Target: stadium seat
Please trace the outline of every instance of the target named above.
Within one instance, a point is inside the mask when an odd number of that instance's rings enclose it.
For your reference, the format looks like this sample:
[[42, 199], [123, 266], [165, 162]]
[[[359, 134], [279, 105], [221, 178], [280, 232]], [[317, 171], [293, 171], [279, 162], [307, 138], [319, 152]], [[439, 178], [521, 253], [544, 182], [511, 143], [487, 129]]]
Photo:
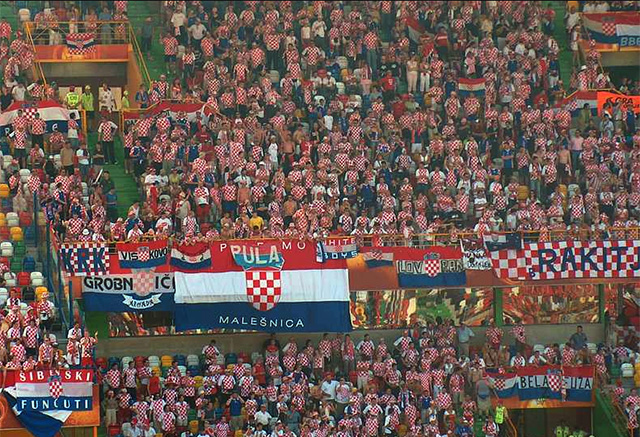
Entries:
[[198, 434], [199, 425], [199, 421], [197, 420], [193, 420], [189, 421], [189, 432], [194, 435]]
[[19, 222], [19, 216], [17, 213], [13, 212], [8, 212], [6, 215], [7, 226], [10, 228], [17, 227], [19, 227], [20, 223]]
[[233, 353], [227, 353], [225, 356], [225, 364], [227, 365], [232, 364], [236, 364], [237, 362], [237, 354]]
[[16, 276], [13, 272], [6, 272], [4, 275], [5, 283], [7, 287], [14, 287], [17, 285]]
[[21, 227], [25, 228], [31, 226], [33, 222], [33, 216], [31, 213], [27, 212], [21, 212], [19, 215], [19, 222]]
[[624, 378], [633, 378], [634, 374], [634, 368], [632, 364], [630, 363], [623, 363], [620, 367], [621, 372], [621, 376]]
[[202, 387], [203, 383], [203, 376], [199, 375], [195, 376], [194, 377], [196, 388], [198, 388]]
[[29, 286], [30, 284], [30, 273], [28, 272], [19, 272], [17, 275], [17, 285], [21, 287]]
[[28, 169], [20, 169], [19, 171], [19, 175], [22, 183], [26, 183], [31, 173], [32, 172]]
[[36, 263], [35, 259], [31, 256], [25, 256], [23, 259], [23, 271], [28, 272], [30, 273], [35, 272], [36, 264]]
[[597, 353], [597, 345], [594, 343], [587, 343], [587, 347], [590, 353], [594, 354]]
[[186, 366], [180, 365], [178, 365], [178, 369], [179, 369], [181, 375], [184, 376], [186, 375], [186, 370], [187, 370]]
[[122, 358], [121, 363], [123, 369], [127, 368], [130, 362], [134, 361], [132, 356], [126, 356]]
[[11, 195], [10, 194], [9, 186], [5, 183], [1, 184], [0, 185], [0, 198], [7, 198]]
[[199, 365], [199, 359], [198, 355], [191, 354], [187, 356], [186, 362], [188, 366]]
[[12, 227], [10, 233], [10, 237], [13, 242], [22, 242], [24, 239], [24, 235], [21, 227]]
[[251, 363], [251, 358], [247, 353], [243, 352], [240, 352], [236, 355], [238, 356], [238, 360], [240, 360], [244, 363]]
[[[13, 246], [13, 252], [15, 257], [24, 257], [24, 256], [26, 252], [26, 248], [25, 243], [19, 240], [16, 240]], [[13, 238], [13, 233], [12, 235], [12, 240]]]
[[9, 292], [8, 292], [7, 288], [2, 287], [1, 289], [0, 287], [0, 308], [2, 305], [3, 307], [6, 302], [9, 296]]
[[544, 345], [540, 344], [535, 344], [533, 347], [533, 352], [538, 352], [542, 353], [544, 351], [545, 347]]
[[2, 168], [5, 169], [10, 165], [13, 159], [14, 158], [10, 155], [4, 155], [2, 158]]

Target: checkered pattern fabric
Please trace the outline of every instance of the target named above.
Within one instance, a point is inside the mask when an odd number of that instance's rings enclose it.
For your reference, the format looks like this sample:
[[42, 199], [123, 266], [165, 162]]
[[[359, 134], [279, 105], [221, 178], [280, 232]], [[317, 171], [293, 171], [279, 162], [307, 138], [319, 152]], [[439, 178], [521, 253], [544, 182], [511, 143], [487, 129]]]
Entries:
[[74, 55], [84, 55], [90, 53], [95, 52], [96, 48], [95, 43], [95, 35], [92, 33], [75, 33], [67, 35], [66, 42], [69, 54]]
[[631, 240], [609, 240], [605, 241], [582, 242], [578, 241], [559, 241], [532, 243], [525, 243], [522, 250], [503, 250], [490, 252], [495, 273], [501, 279], [524, 280], [540, 280], [596, 278], [625, 278], [640, 277], [640, 271], [632, 268], [636, 263], [637, 248], [640, 242]]
[[148, 262], [150, 259], [150, 254], [149, 247], [147, 246], [142, 246], [138, 247], [137, 252], [138, 260], [142, 262]]
[[22, 107], [23, 114], [28, 120], [32, 120], [35, 118], [35, 114], [38, 113], [38, 108], [36, 107], [24, 107], [23, 109]]
[[434, 277], [441, 273], [441, 263], [439, 259], [434, 259], [436, 260], [425, 260], [424, 263], [425, 273], [427, 276]]
[[[62, 266], [66, 273], [70, 275], [80, 276], [91, 275], [108, 275], [110, 272], [110, 258], [108, 255], [108, 245], [105, 243], [83, 242], [77, 243], [66, 243], [61, 245], [60, 252], [62, 261]], [[99, 261], [95, 257], [102, 255]]]
[[549, 387], [553, 392], [558, 392], [562, 389], [563, 383], [563, 378], [561, 372], [554, 372], [556, 371], [549, 373], [548, 377], [548, 381]]
[[134, 285], [136, 294], [142, 297], [150, 294], [154, 290], [155, 286], [155, 274], [154, 269], [135, 270], [133, 278], [134, 280]]
[[49, 379], [49, 392], [52, 398], [57, 399], [63, 394], [63, 390], [61, 381], [61, 377], [58, 375], [52, 375]]
[[614, 36], [616, 33], [616, 26], [615, 19], [611, 19], [613, 20], [603, 20], [602, 23], [602, 29], [604, 34], [608, 36]]
[[274, 308], [277, 304], [281, 295], [281, 271], [277, 270], [256, 270], [250, 269], [245, 272], [247, 296], [249, 303], [255, 308], [260, 311], [268, 311]]

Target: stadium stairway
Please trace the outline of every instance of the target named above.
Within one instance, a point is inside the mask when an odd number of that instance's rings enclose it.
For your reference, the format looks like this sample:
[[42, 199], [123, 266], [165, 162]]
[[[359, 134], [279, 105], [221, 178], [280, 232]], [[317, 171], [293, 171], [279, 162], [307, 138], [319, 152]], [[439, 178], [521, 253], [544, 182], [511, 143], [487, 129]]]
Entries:
[[[118, 209], [119, 217], [126, 217], [129, 208], [134, 202], [138, 201], [140, 197], [137, 185], [133, 175], [126, 173], [124, 167], [124, 152], [121, 139], [116, 136], [115, 147], [115, 151], [118, 164], [114, 165], [109, 164], [104, 166], [105, 170], [109, 171], [115, 185], [118, 198]], [[97, 133], [90, 133], [88, 136], [88, 147], [93, 152], [97, 139]]]
[[548, 3], [555, 12], [555, 25], [554, 36], [559, 46], [559, 54], [558, 59], [560, 66], [560, 78], [562, 79], [565, 89], [568, 89], [572, 71], [572, 53], [569, 46], [569, 39], [565, 29], [564, 18], [567, 6], [566, 2], [558, 1], [552, 1]]
[[152, 80], [158, 79], [161, 73], [165, 73], [165, 67], [163, 57], [163, 49], [159, 41], [161, 30], [162, 32], [161, 18], [158, 11], [151, 11], [151, 2], [132, 1], [128, 3], [128, 16], [132, 27], [136, 34], [139, 43], [141, 42], [140, 37], [140, 33], [144, 21], [148, 16], [152, 17], [154, 28], [154, 34], [152, 40], [152, 48], [151, 52], [152, 58], [146, 57], [145, 60], [149, 74]]
[[18, 8], [12, 4], [16, 2], [4, 1], [0, 1], [0, 19], [6, 19], [11, 26], [14, 33], [20, 26], [19, 21], [17, 13]]

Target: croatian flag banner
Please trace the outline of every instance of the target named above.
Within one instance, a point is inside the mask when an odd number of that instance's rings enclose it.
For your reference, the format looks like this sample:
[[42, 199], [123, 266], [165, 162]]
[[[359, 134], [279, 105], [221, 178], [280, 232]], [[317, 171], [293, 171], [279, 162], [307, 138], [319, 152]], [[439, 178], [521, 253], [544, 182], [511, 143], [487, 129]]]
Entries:
[[58, 433], [65, 422], [74, 411], [90, 411], [93, 407], [93, 370], [75, 370], [63, 369], [59, 370], [9, 371], [4, 375], [2, 392], [8, 404], [12, 409], [17, 418], [28, 431], [36, 437], [53, 437]]
[[295, 243], [284, 241], [269, 240], [257, 242], [217, 242], [211, 245], [211, 256], [216, 259], [210, 272], [175, 272], [176, 302], [175, 318], [177, 330], [225, 328], [262, 331], [297, 332], [350, 331], [348, 272], [345, 260], [330, 260], [322, 264], [316, 262], [315, 244], [304, 242]]
[[156, 240], [156, 241], [125, 243], [117, 243], [116, 247], [118, 254], [119, 263], [121, 268], [126, 269], [149, 269], [155, 267], [166, 265], [168, 252], [167, 240]]

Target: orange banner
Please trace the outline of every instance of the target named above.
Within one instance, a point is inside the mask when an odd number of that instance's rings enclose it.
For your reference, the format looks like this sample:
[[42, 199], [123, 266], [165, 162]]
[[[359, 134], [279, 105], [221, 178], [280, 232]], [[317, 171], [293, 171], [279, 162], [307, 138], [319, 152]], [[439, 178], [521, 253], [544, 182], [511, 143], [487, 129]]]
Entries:
[[35, 45], [36, 59], [41, 62], [74, 61], [86, 62], [97, 61], [115, 61], [128, 62], [128, 44], [112, 44], [110, 45], [95, 45], [92, 50], [82, 54], [78, 54], [74, 55], [69, 53], [69, 48], [65, 45]]
[[624, 106], [629, 105], [629, 104], [633, 106], [634, 113], [640, 113], [640, 96], [633, 96], [614, 93], [601, 91], [597, 93], [597, 102], [598, 114], [601, 114], [605, 105], [613, 105], [619, 102]]

